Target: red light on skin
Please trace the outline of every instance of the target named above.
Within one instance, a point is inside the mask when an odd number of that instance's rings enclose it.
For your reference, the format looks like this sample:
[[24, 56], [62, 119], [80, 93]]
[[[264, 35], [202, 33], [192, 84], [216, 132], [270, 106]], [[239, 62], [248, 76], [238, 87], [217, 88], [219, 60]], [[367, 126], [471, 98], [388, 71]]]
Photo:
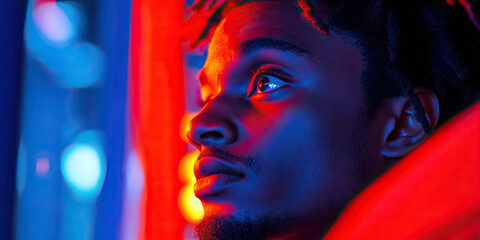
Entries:
[[469, 239], [480, 236], [480, 106], [480, 101], [456, 117], [440, 129], [415, 150], [377, 180], [358, 196], [352, 202], [340, 216], [338, 220], [326, 235], [325, 239], [388, 239], [394, 236], [398, 239]]
[[203, 200], [202, 199], [203, 208], [204, 206], [205, 217], [207, 218], [213, 216], [223, 216], [229, 214], [235, 213], [237, 211], [231, 205], [223, 204], [218, 202], [214, 202], [212, 205], [208, 198]]

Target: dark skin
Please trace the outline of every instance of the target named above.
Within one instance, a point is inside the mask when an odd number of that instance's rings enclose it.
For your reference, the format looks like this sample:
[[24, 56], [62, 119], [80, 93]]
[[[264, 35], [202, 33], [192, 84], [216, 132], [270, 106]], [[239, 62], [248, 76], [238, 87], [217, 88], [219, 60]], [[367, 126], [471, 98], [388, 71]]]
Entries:
[[[231, 11], [221, 22], [212, 39], [207, 60], [200, 75], [202, 86], [202, 96], [205, 104], [201, 111], [191, 120], [187, 135], [190, 142], [207, 155], [197, 160], [195, 170], [197, 181], [194, 194], [202, 201], [206, 216], [218, 216], [231, 215], [239, 218], [263, 216], [269, 214], [296, 216], [295, 224], [282, 227], [277, 239], [307, 239], [322, 236], [339, 212], [361, 188], [414, 148], [427, 136], [421, 124], [417, 122], [409, 97], [396, 97], [385, 100], [372, 118], [365, 115], [365, 103], [360, 81], [364, 63], [359, 50], [354, 44], [334, 33], [324, 35], [303, 19], [300, 12], [292, 1], [270, 1], [246, 4]], [[433, 129], [438, 119], [438, 102], [436, 97], [429, 89], [417, 88], [416, 92], [423, 104]], [[251, 159], [257, 168], [251, 167], [243, 161], [220, 154], [208, 154], [212, 148], [245, 159]]]

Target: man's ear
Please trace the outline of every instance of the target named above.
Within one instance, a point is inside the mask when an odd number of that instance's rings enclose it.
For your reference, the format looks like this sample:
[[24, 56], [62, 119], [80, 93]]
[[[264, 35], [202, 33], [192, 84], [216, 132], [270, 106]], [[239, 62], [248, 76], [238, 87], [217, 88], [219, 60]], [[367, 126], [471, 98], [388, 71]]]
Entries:
[[[403, 96], [389, 99], [385, 101], [386, 106], [382, 106], [390, 109], [388, 116], [387, 123], [384, 132], [384, 136], [382, 150], [382, 156], [389, 158], [398, 158], [407, 154], [422, 142], [428, 135], [422, 125], [420, 119], [418, 119], [415, 111], [415, 107], [408, 97]], [[432, 91], [424, 88], [417, 88], [413, 90], [423, 105], [427, 119], [431, 128], [434, 129], [438, 121], [439, 115], [439, 106], [438, 99]]]

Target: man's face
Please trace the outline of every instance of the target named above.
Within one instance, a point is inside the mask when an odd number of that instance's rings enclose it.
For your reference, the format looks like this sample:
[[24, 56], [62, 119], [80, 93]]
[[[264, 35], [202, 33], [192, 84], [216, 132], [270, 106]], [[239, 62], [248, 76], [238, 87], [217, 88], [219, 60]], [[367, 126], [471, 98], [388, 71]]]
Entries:
[[371, 167], [364, 159], [372, 152], [366, 143], [364, 114], [362, 110], [364, 105], [360, 81], [360, 76], [363, 68], [361, 55], [357, 49], [334, 34], [324, 35], [302, 19], [301, 12], [295, 4], [289, 1], [249, 3], [233, 10], [223, 19], [216, 31], [210, 44], [208, 57], [200, 75], [204, 107], [190, 123], [189, 138], [203, 153], [195, 164], [196, 183], [195, 194], [202, 201], [206, 218], [226, 216], [232, 216], [238, 219], [253, 219], [268, 216], [294, 218], [294, 226], [280, 226], [286, 233], [308, 228], [325, 229], [337, 213], [365, 183], [363, 170]]

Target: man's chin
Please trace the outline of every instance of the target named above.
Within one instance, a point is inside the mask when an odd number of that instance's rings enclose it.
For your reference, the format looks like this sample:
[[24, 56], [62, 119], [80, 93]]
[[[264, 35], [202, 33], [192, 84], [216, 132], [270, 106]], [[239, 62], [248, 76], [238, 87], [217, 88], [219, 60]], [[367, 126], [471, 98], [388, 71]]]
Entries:
[[292, 225], [295, 221], [295, 217], [283, 216], [277, 216], [270, 214], [265, 214], [267, 215], [252, 217], [248, 216], [242, 217], [238, 217], [230, 215], [211, 216], [207, 216], [195, 226], [195, 235], [198, 240], [211, 240], [215, 239], [219, 240], [236, 239], [265, 239], [279, 235], [279, 229], [285, 226]]

